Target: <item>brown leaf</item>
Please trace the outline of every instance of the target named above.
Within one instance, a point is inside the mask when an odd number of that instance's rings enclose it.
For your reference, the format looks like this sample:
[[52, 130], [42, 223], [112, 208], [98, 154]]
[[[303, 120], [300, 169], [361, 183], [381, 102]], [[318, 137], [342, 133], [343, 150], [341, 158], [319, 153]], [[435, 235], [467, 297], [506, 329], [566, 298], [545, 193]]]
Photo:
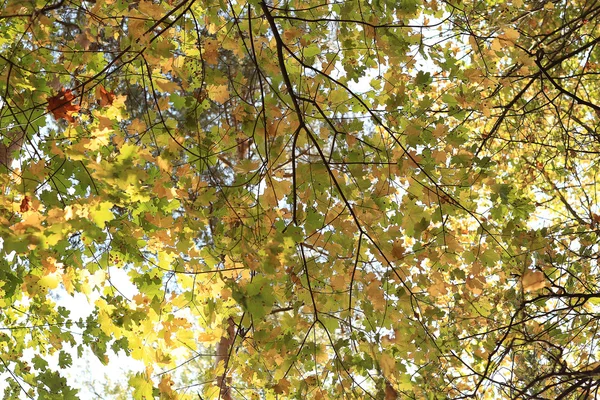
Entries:
[[397, 259], [401, 259], [403, 258], [405, 253], [405, 249], [400, 241], [401, 240], [395, 240], [393, 244], [392, 251], [392, 255]]
[[48, 98], [48, 105], [47, 110], [51, 112], [56, 120], [63, 118], [69, 122], [74, 122], [75, 120], [72, 115], [80, 110], [80, 106], [71, 103], [75, 97], [70, 89], [64, 90], [66, 89], [62, 88], [57, 95]]
[[398, 398], [398, 394], [391, 384], [388, 382], [386, 382], [385, 393], [385, 400], [395, 400]]
[[114, 92], [110, 92], [106, 90], [103, 86], [100, 85], [96, 87], [96, 95], [98, 103], [101, 107], [109, 106], [112, 105], [115, 98], [115, 96]]
[[273, 388], [276, 394], [289, 394], [290, 390], [290, 383], [287, 379], [283, 378], [278, 381], [278, 382]]
[[468, 290], [470, 290], [473, 295], [478, 296], [482, 294], [483, 292], [483, 283], [481, 279], [481, 277], [476, 276], [472, 278], [471, 277], [467, 277], [466, 282], [466, 286]]
[[30, 208], [30, 199], [28, 196], [24, 196], [24, 197], [21, 202], [20, 207], [20, 212], [27, 212]]

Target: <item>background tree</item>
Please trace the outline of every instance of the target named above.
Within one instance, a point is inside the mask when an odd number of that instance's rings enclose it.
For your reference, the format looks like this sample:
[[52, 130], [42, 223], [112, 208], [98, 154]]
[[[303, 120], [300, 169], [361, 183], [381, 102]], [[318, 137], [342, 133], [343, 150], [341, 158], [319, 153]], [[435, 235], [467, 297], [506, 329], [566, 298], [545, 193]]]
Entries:
[[[599, 355], [596, 344], [598, 302], [597, 227], [600, 222], [596, 184], [598, 141], [598, 1], [485, 2], [481, 1], [216, 2], [188, 1], [111, 1], [5, 2], [0, 13], [1, 181], [4, 195], [0, 204], [1, 265], [0, 370], [8, 379], [5, 398], [77, 398], [61, 371], [88, 348], [105, 364], [113, 350], [143, 362], [147, 370], [128, 379], [134, 398], [398, 398], [595, 398], [598, 388]], [[67, 300], [79, 292], [86, 295], [94, 310], [87, 318], [74, 319]], [[136, 290], [126, 292], [121, 271], [125, 271]]]

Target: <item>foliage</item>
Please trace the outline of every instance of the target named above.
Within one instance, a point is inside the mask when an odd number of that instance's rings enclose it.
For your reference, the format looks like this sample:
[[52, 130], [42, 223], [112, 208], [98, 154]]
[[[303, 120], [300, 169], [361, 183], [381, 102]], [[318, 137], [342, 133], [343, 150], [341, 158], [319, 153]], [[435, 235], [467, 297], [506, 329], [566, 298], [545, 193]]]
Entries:
[[[598, 202], [600, 3], [594, 0], [512, 1], [477, 0], [239, 1], [6, 0], [0, 12], [0, 184], [4, 195], [0, 199], [0, 373], [7, 378], [3, 398], [71, 399], [80, 396], [66, 378], [65, 369], [90, 350], [104, 364], [116, 353], [142, 361], [147, 370], [127, 377], [128, 388], [106, 388], [111, 395], [138, 399], [245, 398], [595, 398], [600, 387], [598, 250], [600, 211]], [[84, 295], [93, 307], [89, 316], [75, 317], [73, 303]]]

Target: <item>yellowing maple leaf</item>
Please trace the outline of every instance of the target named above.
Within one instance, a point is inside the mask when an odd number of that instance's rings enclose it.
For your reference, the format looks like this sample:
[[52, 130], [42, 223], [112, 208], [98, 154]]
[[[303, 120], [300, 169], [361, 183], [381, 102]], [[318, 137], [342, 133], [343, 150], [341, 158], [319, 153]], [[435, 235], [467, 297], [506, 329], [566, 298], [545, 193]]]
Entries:
[[331, 287], [335, 290], [341, 291], [347, 289], [347, 287], [346, 278], [342, 275], [334, 275], [330, 280]]
[[110, 202], [100, 202], [96, 207], [92, 209], [92, 217], [94, 221], [99, 227], [104, 228], [106, 224], [106, 222], [110, 221], [115, 218], [111, 210], [114, 205]]
[[208, 65], [214, 65], [218, 63], [218, 51], [219, 45], [217, 41], [212, 39], [208, 39], [203, 43], [204, 47], [203, 57]]
[[166, 374], [164, 375], [163, 375], [160, 382], [158, 386], [160, 393], [170, 396], [173, 392], [172, 387], [173, 383], [174, 383], [170, 375]]
[[224, 84], [225, 85], [208, 85], [207, 87], [208, 97], [212, 100], [218, 103], [224, 104], [230, 97], [228, 86]]
[[57, 288], [61, 280], [60, 274], [59, 274], [55, 272], [44, 276], [39, 279], [38, 284], [41, 288], [42, 287], [50, 289], [54, 289]]
[[379, 360], [379, 364], [385, 376], [389, 379], [395, 376], [397, 371], [396, 366], [396, 360], [392, 356], [387, 353], [382, 353]]
[[476, 296], [478, 296], [482, 294], [483, 290], [483, 283], [480, 279], [480, 277], [473, 277], [475, 278], [468, 277], [466, 280], [466, 287]]
[[134, 389], [133, 394], [134, 399], [145, 400], [154, 398], [152, 391], [153, 387], [152, 383], [149, 381], [141, 373], [130, 378], [129, 381], [130, 386]]
[[157, 79], [153, 82], [159, 87], [162, 92], [168, 93], [172, 93], [179, 89], [180, 89], [179, 85], [176, 83], [172, 81], [164, 79]]

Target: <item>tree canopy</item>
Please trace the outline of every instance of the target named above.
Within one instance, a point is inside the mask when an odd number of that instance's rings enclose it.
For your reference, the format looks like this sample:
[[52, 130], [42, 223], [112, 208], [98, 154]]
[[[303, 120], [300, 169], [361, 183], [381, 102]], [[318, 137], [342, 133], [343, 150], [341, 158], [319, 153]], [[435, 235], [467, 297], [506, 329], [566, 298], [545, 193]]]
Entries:
[[[600, 2], [593, 0], [342, 0], [180, 0], [5, 0], [0, 8], [0, 371], [5, 398], [74, 399], [83, 396], [64, 371], [78, 358], [91, 354], [109, 367], [115, 354], [141, 361], [146, 371], [132, 371], [122, 386], [104, 389], [106, 397], [142, 399], [218, 399], [355, 398], [392, 399], [493, 398], [578, 399], [599, 397], [600, 351], [599, 180], [600, 128]], [[92, 311], [82, 317], [75, 311], [82, 298]]]

